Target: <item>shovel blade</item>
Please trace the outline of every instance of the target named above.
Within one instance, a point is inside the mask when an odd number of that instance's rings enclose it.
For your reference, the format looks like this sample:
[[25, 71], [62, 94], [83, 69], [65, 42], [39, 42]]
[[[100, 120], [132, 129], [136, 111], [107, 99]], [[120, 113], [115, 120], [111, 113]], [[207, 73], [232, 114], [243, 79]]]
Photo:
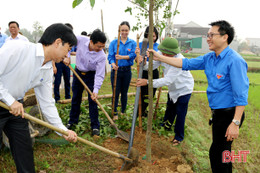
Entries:
[[117, 137], [121, 138], [122, 139], [127, 142], [129, 142], [130, 137], [128, 133], [125, 132], [120, 130], [117, 130]]

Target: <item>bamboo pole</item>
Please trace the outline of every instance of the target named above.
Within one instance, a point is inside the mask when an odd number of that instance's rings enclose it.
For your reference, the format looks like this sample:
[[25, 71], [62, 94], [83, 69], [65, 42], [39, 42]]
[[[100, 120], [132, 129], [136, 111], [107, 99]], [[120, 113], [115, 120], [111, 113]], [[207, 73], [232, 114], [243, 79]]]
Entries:
[[[142, 133], [142, 114], [141, 99], [141, 90], [140, 92], [139, 100], [138, 109], [139, 121], [139, 125], [140, 133]], [[139, 66], [140, 62], [139, 58], [140, 54], [140, 51], [138, 51], [137, 54], [137, 75], [138, 77], [140, 68]], [[137, 48], [139, 48], [139, 40], [142, 34], [143, 33], [139, 34], [141, 35], [137, 34], [137, 42], [136, 40], [137, 44]]]
[[[118, 70], [115, 70], [114, 76], [113, 89], [113, 95], [112, 110], [112, 117], [114, 117], [114, 116], [115, 108], [114, 110], [115, 104], [115, 100], [116, 90], [117, 76]], [[117, 56], [119, 53], [120, 38], [120, 25], [118, 28], [118, 34], [117, 49]], [[118, 61], [116, 58], [116, 66], [118, 66]]]

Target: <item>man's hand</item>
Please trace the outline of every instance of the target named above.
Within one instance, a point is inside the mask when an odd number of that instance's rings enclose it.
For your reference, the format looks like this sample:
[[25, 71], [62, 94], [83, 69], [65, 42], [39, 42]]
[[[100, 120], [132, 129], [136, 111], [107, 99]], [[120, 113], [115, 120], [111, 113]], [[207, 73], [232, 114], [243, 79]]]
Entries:
[[147, 81], [149, 80], [146, 79], [137, 79], [136, 85], [139, 87], [140, 86], [146, 86], [147, 85]]
[[63, 136], [67, 141], [72, 142], [76, 142], [77, 140], [77, 135], [74, 131], [68, 130], [67, 133], [68, 131], [68, 136], [64, 135]]
[[10, 113], [16, 116], [21, 115], [23, 119], [24, 117], [24, 111], [23, 104], [22, 104], [15, 100], [13, 104], [10, 106], [11, 110], [10, 112], [9, 110]]
[[135, 54], [139, 54], [138, 53], [140, 54], [140, 48], [137, 48], [136, 46]]
[[66, 57], [65, 59], [64, 57], [63, 63], [67, 66], [71, 65], [70, 64], [70, 58]]
[[117, 67], [115, 63], [110, 64], [112, 65], [113, 70], [118, 70], [118, 65]]
[[227, 136], [227, 141], [233, 141], [233, 139], [237, 139], [239, 134], [239, 126], [235, 125], [232, 121], [231, 123], [227, 129], [225, 136], [226, 138]]
[[147, 52], [146, 52], [148, 57], [150, 57], [150, 53], [153, 53], [153, 60], [159, 61], [161, 59], [159, 59], [161, 55], [159, 53], [152, 49], [148, 49]]
[[56, 66], [53, 66], [53, 73], [56, 74], [57, 73], [57, 69]]
[[98, 93], [94, 93], [91, 95], [91, 98], [94, 102], [98, 97]]
[[124, 57], [120, 55], [116, 54], [118, 55], [115, 55], [116, 59], [119, 60], [124, 59]]

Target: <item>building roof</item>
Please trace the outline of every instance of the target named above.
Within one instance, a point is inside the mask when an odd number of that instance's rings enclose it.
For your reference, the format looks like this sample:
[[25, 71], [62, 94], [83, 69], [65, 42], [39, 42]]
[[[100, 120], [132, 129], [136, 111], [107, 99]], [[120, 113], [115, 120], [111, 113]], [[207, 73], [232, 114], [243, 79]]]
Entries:
[[180, 30], [181, 33], [186, 33], [192, 35], [206, 35], [209, 29], [210, 28], [206, 28], [200, 27], [202, 28], [194, 27], [181, 27]]

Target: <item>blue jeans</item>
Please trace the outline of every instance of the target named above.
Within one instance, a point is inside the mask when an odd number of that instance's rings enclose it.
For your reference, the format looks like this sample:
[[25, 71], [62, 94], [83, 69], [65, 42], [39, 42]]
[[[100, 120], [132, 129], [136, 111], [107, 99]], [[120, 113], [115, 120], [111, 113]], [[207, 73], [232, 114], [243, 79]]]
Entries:
[[[164, 118], [164, 123], [170, 127], [168, 128], [170, 128], [176, 118], [174, 130], [175, 134], [175, 139], [179, 141], [182, 141], [184, 138], [184, 132], [185, 118], [187, 113], [189, 100], [190, 100], [191, 94], [183, 95], [185, 96], [180, 96], [174, 104], [172, 100], [170, 100], [169, 93], [168, 96], [167, 107]], [[177, 114], [177, 118], [176, 116]]]
[[70, 99], [71, 98], [70, 93], [70, 71], [69, 67], [68, 67], [62, 62], [59, 63], [55, 63], [57, 69], [57, 73], [55, 74], [54, 87], [54, 96], [56, 103], [59, 99], [60, 101], [60, 94], [59, 89], [61, 82], [62, 74], [64, 79], [65, 96], [66, 99]]
[[[121, 112], [124, 113], [126, 109], [127, 103], [127, 95], [131, 79], [132, 76], [131, 71], [131, 66], [128, 66], [124, 67], [119, 67], [117, 75], [116, 91], [115, 98], [115, 102], [114, 109], [115, 115], [117, 114], [117, 110], [118, 104], [119, 94], [121, 94]], [[114, 76], [115, 72], [113, 69], [111, 72], [111, 73], [112, 92], [113, 92], [114, 84]]]
[[[80, 106], [82, 99], [82, 95], [83, 91], [85, 88], [84, 87], [75, 75], [73, 75], [73, 82], [72, 87], [73, 95], [71, 105], [70, 117], [69, 124], [77, 124], [79, 119], [80, 111]], [[98, 118], [98, 112], [97, 103], [95, 102], [91, 99], [91, 96], [88, 92], [89, 109], [89, 113], [91, 121], [91, 128], [94, 129], [98, 129], [100, 128], [100, 124]], [[95, 71], [90, 71], [83, 75], [81, 73], [77, 68], [76, 71], [91, 91], [93, 92], [94, 87]]]

